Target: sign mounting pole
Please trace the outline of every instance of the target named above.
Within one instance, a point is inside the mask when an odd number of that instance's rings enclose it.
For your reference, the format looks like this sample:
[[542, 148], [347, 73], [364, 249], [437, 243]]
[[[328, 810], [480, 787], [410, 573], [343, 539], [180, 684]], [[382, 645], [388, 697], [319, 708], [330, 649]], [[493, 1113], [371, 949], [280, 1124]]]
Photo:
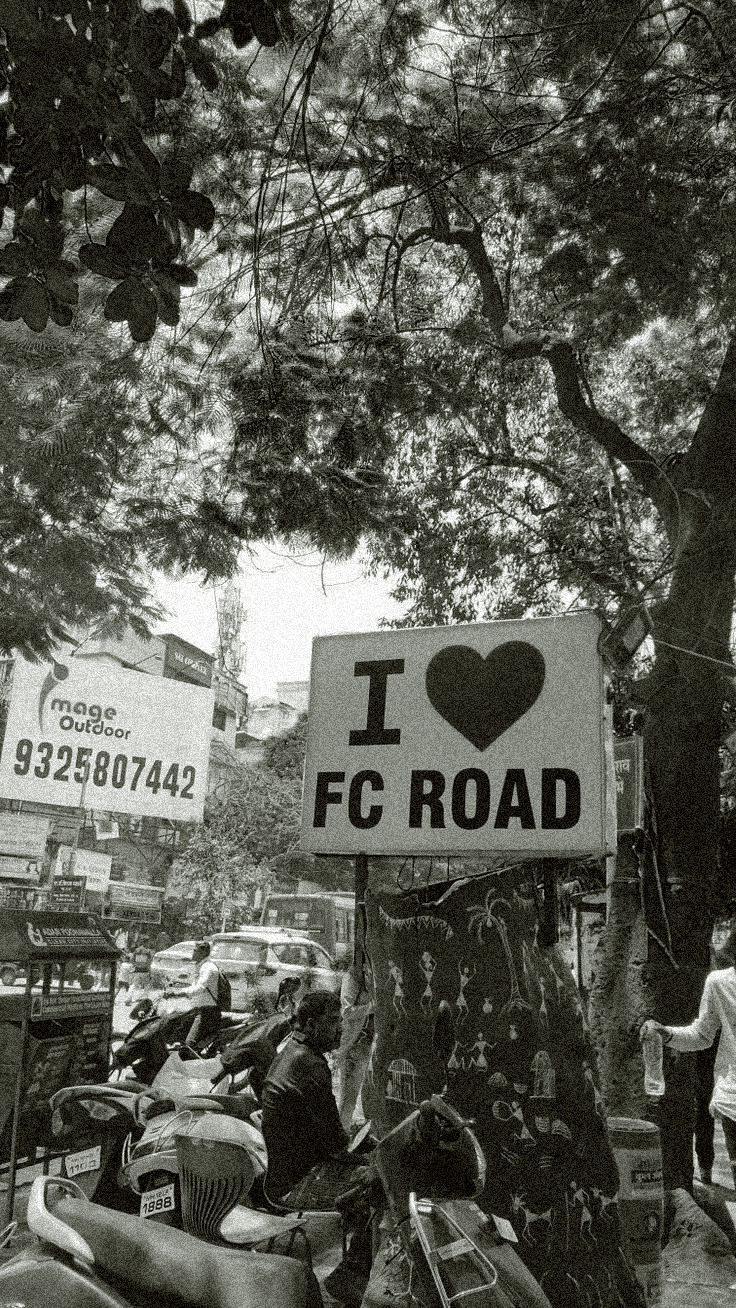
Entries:
[[74, 834], [68, 868], [68, 874], [70, 878], [74, 878], [76, 871], [77, 853], [81, 829], [84, 823], [86, 812], [85, 802], [87, 786], [90, 773], [90, 764], [88, 759], [85, 766], [84, 778], [82, 782]]

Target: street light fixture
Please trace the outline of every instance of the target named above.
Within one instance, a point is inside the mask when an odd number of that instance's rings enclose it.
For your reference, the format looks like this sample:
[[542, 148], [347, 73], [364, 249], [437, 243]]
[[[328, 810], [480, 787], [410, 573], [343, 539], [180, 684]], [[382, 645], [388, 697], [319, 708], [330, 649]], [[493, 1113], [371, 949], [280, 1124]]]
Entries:
[[645, 603], [627, 608], [625, 612], [608, 630], [601, 633], [598, 644], [599, 652], [606, 661], [618, 669], [622, 669], [631, 659], [653, 630], [652, 620]]

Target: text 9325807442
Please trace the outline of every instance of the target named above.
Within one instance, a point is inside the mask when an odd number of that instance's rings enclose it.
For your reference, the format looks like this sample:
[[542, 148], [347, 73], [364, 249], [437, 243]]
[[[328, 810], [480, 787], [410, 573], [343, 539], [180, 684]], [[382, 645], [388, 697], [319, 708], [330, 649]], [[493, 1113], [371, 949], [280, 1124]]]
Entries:
[[36, 745], [29, 739], [25, 738], [17, 741], [14, 771], [19, 776], [26, 776], [32, 768], [33, 775], [41, 779], [48, 778], [63, 785], [71, 780], [82, 784], [88, 771], [88, 783], [100, 789], [135, 792], [139, 787], [146, 787], [156, 794], [162, 789], [181, 799], [193, 799], [196, 768], [190, 764], [100, 750], [96, 752], [91, 748], [83, 746], [60, 745], [55, 748], [51, 742], [42, 741]]

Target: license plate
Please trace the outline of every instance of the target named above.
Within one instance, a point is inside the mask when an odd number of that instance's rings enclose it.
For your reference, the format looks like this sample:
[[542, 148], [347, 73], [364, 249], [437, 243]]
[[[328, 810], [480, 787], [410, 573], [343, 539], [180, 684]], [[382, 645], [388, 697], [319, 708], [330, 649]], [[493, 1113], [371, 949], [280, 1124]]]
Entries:
[[65, 1159], [65, 1168], [67, 1177], [70, 1178], [99, 1169], [101, 1160], [101, 1144], [82, 1151], [67, 1155]]
[[150, 1217], [175, 1210], [176, 1205], [175, 1198], [175, 1188], [173, 1183], [147, 1191], [142, 1195], [140, 1213], [140, 1217]]

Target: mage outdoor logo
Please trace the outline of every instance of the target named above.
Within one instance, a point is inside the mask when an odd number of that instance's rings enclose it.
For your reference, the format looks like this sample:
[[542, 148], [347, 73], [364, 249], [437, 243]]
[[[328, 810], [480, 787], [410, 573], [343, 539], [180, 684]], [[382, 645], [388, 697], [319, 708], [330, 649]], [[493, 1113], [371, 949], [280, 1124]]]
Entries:
[[29, 922], [27, 925], [27, 932], [30, 942], [37, 947], [45, 947], [45, 938], [42, 930]]
[[[59, 713], [57, 726], [63, 731], [71, 731], [120, 739], [128, 739], [131, 731], [113, 723], [118, 711], [112, 706], [104, 707], [98, 704], [88, 704], [80, 700], [73, 703], [71, 699], [57, 696], [51, 699], [48, 714]], [[44, 718], [48, 699], [54, 688], [62, 684], [71, 674], [68, 666], [55, 662], [41, 685], [39, 696], [38, 714], [40, 729], [45, 731]]]
[[46, 700], [53, 687], [68, 678], [69, 674], [69, 668], [65, 665], [63, 665], [54, 661], [53, 666], [45, 678], [40, 690], [38, 710], [39, 725], [42, 732], [44, 730], [43, 713]]

